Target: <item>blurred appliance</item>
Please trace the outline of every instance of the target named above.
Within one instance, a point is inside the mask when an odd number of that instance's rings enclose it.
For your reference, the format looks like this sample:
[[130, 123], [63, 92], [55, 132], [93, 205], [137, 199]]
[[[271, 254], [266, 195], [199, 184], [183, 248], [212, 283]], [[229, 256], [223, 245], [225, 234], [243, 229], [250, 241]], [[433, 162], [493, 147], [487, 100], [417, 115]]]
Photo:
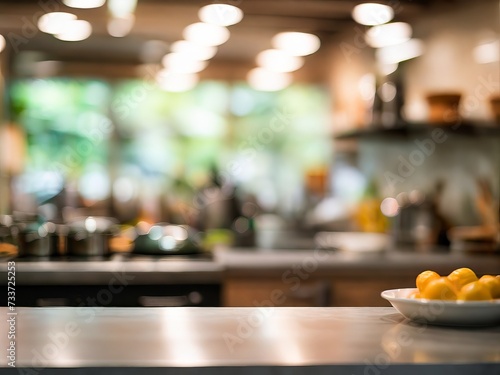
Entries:
[[135, 254], [158, 255], [163, 255], [167, 256], [174, 255], [187, 255], [191, 254], [195, 255], [204, 252], [201, 243], [201, 233], [186, 225], [175, 225], [164, 223], [159, 223], [146, 228], [136, 227], [137, 235], [133, 242], [133, 247], [132, 252]]

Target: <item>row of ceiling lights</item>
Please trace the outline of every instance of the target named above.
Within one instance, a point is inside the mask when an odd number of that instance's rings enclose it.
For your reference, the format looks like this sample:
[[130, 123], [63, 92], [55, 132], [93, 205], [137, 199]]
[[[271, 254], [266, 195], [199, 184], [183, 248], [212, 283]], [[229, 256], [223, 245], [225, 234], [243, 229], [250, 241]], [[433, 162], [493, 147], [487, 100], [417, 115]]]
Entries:
[[[52, 12], [44, 15], [38, 20], [38, 27], [40, 31], [54, 35], [58, 39], [65, 41], [81, 41], [86, 39], [92, 34], [92, 26], [88, 21], [77, 19], [76, 15], [68, 12]], [[134, 13], [137, 4], [137, 0], [108, 0], [108, 8], [110, 15], [107, 26], [108, 33], [115, 37], [122, 37], [128, 34], [131, 30], [135, 21]], [[64, 4], [69, 7], [83, 9], [88, 9], [101, 7], [105, 4], [106, 0], [63, 0]]]
[[[197, 73], [204, 69], [208, 64], [208, 60], [216, 54], [218, 46], [226, 42], [231, 35], [227, 27], [242, 21], [243, 13], [238, 7], [226, 4], [211, 4], [201, 8], [198, 13], [201, 22], [194, 23], [186, 27], [183, 32], [184, 39], [172, 44], [169, 53], [162, 58], [163, 69], [157, 74], [157, 81], [162, 88], [172, 91], [184, 91], [193, 87], [198, 81]], [[320, 39], [312, 34], [293, 32], [278, 33], [272, 40], [273, 49], [262, 51], [256, 58], [257, 68], [252, 69], [247, 76], [248, 83], [257, 90], [272, 91], [283, 89], [292, 82], [291, 72], [301, 68], [305, 62], [303, 57], [316, 52], [320, 46]], [[373, 47], [380, 48], [377, 52], [377, 58], [384, 64], [393, 64], [408, 58], [414, 57], [420, 53], [420, 41], [411, 40], [411, 27], [407, 24], [399, 22], [386, 25], [394, 16], [392, 8], [381, 4], [367, 3], [355, 7], [352, 14], [354, 19], [360, 24], [373, 26], [366, 34], [367, 43]], [[38, 26], [41, 31], [54, 35], [58, 39], [65, 41], [82, 41], [92, 34], [92, 26], [88, 21], [78, 19], [76, 15], [66, 12], [53, 12], [43, 15], [38, 22]], [[116, 37], [123, 37], [131, 31], [135, 20], [134, 13], [138, 0], [108, 0], [108, 8], [111, 16], [107, 26], [109, 34]], [[107, 0], [62, 0], [69, 7], [84, 9], [102, 7]], [[401, 56], [401, 48], [404, 43], [417, 49], [417, 54], [413, 51], [411, 56]], [[5, 40], [0, 34], [0, 51], [5, 45]], [[398, 48], [388, 49], [396, 44]]]
[[168, 91], [186, 91], [194, 87], [197, 83], [199, 79], [197, 74], [207, 67], [209, 60], [217, 54], [218, 47], [228, 41], [230, 37], [230, 32], [227, 27], [239, 23], [243, 18], [243, 12], [237, 7], [227, 4], [210, 4], [199, 9], [198, 16], [201, 22], [197, 22], [189, 25], [183, 30], [183, 35], [184, 39], [174, 42], [170, 47], [170, 53], [166, 54], [161, 60], [163, 68], [156, 76], [156, 80], [160, 87]]
[[298, 32], [282, 32], [274, 36], [271, 41], [273, 49], [264, 50], [257, 55], [256, 62], [258, 66], [250, 71], [246, 77], [250, 86], [257, 90], [264, 91], [275, 91], [283, 89], [292, 83], [293, 78], [290, 72], [296, 71], [304, 65], [304, 56], [312, 54], [320, 48], [320, 40], [316, 35]]
[[[168, 91], [186, 91], [194, 87], [198, 81], [197, 74], [208, 66], [208, 60], [216, 54], [218, 46], [226, 42], [231, 37], [227, 26], [235, 25], [243, 19], [243, 12], [237, 7], [226, 4], [212, 4], [203, 7], [199, 10], [198, 15], [201, 21], [187, 26], [183, 31], [184, 40], [173, 43], [170, 48], [170, 52], [162, 58], [163, 69], [157, 74], [156, 79], [160, 87]], [[318, 51], [320, 44], [319, 38], [315, 35], [295, 32], [279, 33], [272, 40], [273, 49], [263, 51], [257, 56], [256, 60], [259, 67], [252, 70], [248, 73], [247, 80], [254, 89], [265, 91], [272, 91], [281, 89], [291, 84], [292, 78], [289, 73], [302, 67], [304, 63], [303, 57]]]
[[352, 12], [353, 19], [358, 23], [370, 27], [365, 34], [365, 40], [368, 45], [376, 49], [376, 57], [379, 67], [384, 74], [390, 74], [396, 70], [400, 62], [420, 56], [423, 52], [423, 42], [417, 39], [412, 39], [412, 28], [408, 23], [400, 22], [395, 22], [389, 23], [394, 17], [394, 10], [389, 6], [376, 3], [364, 3], [355, 6]]
[[[199, 79], [197, 73], [205, 69], [209, 61], [217, 52], [217, 48], [229, 39], [230, 33], [227, 27], [236, 24], [242, 20], [243, 12], [237, 7], [227, 4], [211, 4], [201, 8], [198, 13], [200, 21], [187, 26], [183, 32], [184, 39], [173, 43], [170, 47], [170, 52], [161, 59], [163, 69], [156, 74], [157, 83], [164, 89], [170, 91], [186, 91], [195, 86]], [[258, 67], [248, 73], [248, 83], [256, 89], [270, 91], [282, 89], [290, 84], [292, 79], [289, 73], [302, 67], [304, 63], [303, 57], [318, 51], [320, 44], [319, 38], [311, 34], [291, 32], [277, 34], [272, 41], [274, 49], [262, 51], [256, 58]], [[67, 12], [53, 12], [43, 15], [38, 22], [38, 27], [43, 32], [51, 34], [58, 39], [65, 41], [80, 41], [88, 38], [92, 32], [92, 26], [88, 21], [77, 19], [77, 15]], [[108, 22], [108, 33], [116, 37], [123, 37], [131, 31], [135, 20], [134, 13], [138, 0], [108, 0], [108, 8], [111, 16]], [[104, 5], [107, 0], [62, 0], [69, 7], [84, 9], [96, 8]]]

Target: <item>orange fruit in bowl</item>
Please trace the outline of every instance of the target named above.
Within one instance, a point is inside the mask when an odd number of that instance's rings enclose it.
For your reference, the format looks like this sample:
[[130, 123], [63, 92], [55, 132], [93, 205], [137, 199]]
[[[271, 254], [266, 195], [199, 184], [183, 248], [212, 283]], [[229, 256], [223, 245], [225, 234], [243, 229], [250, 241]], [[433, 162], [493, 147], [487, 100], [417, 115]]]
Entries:
[[422, 293], [425, 289], [428, 284], [433, 280], [439, 279], [440, 275], [439, 274], [435, 272], [430, 270], [427, 270], [422, 272], [417, 276], [416, 281], [416, 285], [420, 293]]
[[478, 281], [473, 282], [469, 283], [462, 288], [458, 294], [458, 300], [469, 301], [479, 301], [490, 300], [492, 297], [488, 286], [483, 283]]
[[433, 300], [457, 300], [457, 295], [456, 290], [453, 283], [446, 277], [440, 277], [437, 279], [431, 280], [426, 286], [424, 290], [420, 294], [422, 298]]
[[495, 277], [491, 275], [483, 275], [479, 280], [480, 283], [487, 286], [490, 292], [492, 298], [497, 299], [495, 298], [500, 298], [500, 277]]
[[476, 274], [469, 268], [460, 268], [455, 270], [448, 275], [448, 279], [453, 283], [457, 292], [461, 290], [464, 286], [470, 283], [478, 280]]

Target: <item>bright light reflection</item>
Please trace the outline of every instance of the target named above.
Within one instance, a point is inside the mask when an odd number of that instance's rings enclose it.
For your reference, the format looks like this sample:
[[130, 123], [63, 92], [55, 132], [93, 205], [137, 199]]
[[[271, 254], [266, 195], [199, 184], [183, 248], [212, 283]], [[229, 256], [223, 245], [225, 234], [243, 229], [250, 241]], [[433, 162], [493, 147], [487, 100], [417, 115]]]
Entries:
[[399, 64], [398, 63], [394, 63], [392, 64], [377, 64], [378, 70], [380, 73], [381, 74], [386, 76], [391, 74], [395, 72], [398, 68]]
[[4, 50], [6, 43], [6, 41], [3, 35], [0, 34], [0, 52]]
[[93, 233], [96, 232], [97, 228], [97, 224], [96, 220], [92, 217], [88, 217], [85, 221], [85, 228], [89, 233]]
[[256, 316], [263, 315], [264, 322], [261, 324], [260, 329], [263, 335], [272, 338], [282, 336], [285, 331], [286, 333], [286, 339], [279, 344], [274, 346], [275, 350], [273, 353], [280, 362], [290, 365], [299, 365], [303, 364], [306, 356], [302, 351], [301, 341], [297, 334], [293, 323], [288, 319], [273, 319], [270, 322], [265, 316], [266, 312], [260, 311], [255, 313]]
[[178, 241], [183, 241], [187, 239], [188, 237], [188, 233], [186, 229], [180, 226], [170, 225], [165, 228], [165, 233], [173, 238]]
[[362, 99], [368, 101], [373, 100], [376, 92], [376, 79], [375, 75], [371, 73], [366, 73], [368, 74], [363, 75], [358, 82], [358, 89]]
[[297, 32], [284, 32], [278, 34], [274, 36], [272, 40], [272, 44], [274, 48], [283, 50], [292, 55], [297, 56], [304, 56], [309, 55], [317, 51], [320, 47], [320, 39], [316, 35], [312, 34]]
[[88, 21], [82, 20], [73, 20], [65, 23], [65, 29], [59, 32], [54, 35], [57, 39], [64, 41], [79, 41], [87, 39], [91, 35], [92, 31], [91, 25]]
[[376, 55], [377, 61], [381, 64], [394, 64], [420, 56], [424, 50], [424, 45], [422, 41], [417, 39], [411, 39], [406, 42], [397, 45], [389, 46], [381, 48], [376, 51]]
[[41, 16], [38, 21], [38, 27], [40, 31], [51, 34], [56, 34], [61, 32], [67, 30], [67, 26], [68, 22], [76, 20], [77, 16], [71, 13], [63, 12], [51, 12], [53, 13], [48, 13]]
[[201, 8], [198, 13], [200, 20], [206, 23], [210, 24], [214, 24], [220, 26], [228, 26], [233, 25], [238, 23], [242, 20], [243, 16], [242, 10], [235, 6], [227, 4], [210, 4]]
[[476, 63], [480, 64], [484, 64], [496, 62], [500, 61], [500, 41], [498, 40], [493, 41], [481, 44], [475, 47], [473, 51], [473, 57]]
[[358, 23], [364, 25], [371, 26], [384, 24], [392, 20], [394, 16], [394, 12], [392, 8], [386, 5], [375, 3], [363, 3], [365, 4], [360, 4], [354, 7], [352, 14], [353, 19]]
[[116, 200], [120, 202], [127, 202], [134, 198], [136, 191], [134, 180], [127, 177], [120, 177], [113, 183], [113, 194]]
[[63, 2], [66, 6], [75, 8], [86, 9], [101, 7], [105, 2], [107, 0], [63, 0]]
[[217, 46], [222, 44], [226, 42], [230, 37], [230, 33], [228, 29], [222, 26], [221, 26], [199, 22], [200, 23], [195, 23], [188, 26], [184, 29], [183, 34], [184, 38], [189, 41], [199, 44], [207, 46]]
[[135, 16], [132, 14], [121, 17], [114, 17], [109, 19], [107, 25], [107, 30], [110, 35], [114, 37], [123, 37], [129, 34], [132, 29], [134, 25], [135, 20]]
[[177, 242], [175, 238], [171, 236], [164, 236], [160, 239], [159, 243], [159, 247], [163, 250], [167, 251], [171, 251], [175, 249], [177, 244]]
[[200, 327], [190, 314], [189, 310], [181, 308], [168, 309], [167, 314], [161, 314], [159, 323], [161, 332], [166, 341], [175, 343], [176, 344], [166, 346], [167, 354], [174, 365], [181, 366], [195, 366], [206, 363], [206, 359], [207, 348], [202, 345], [200, 332], [202, 332], [204, 327]]
[[291, 84], [292, 80], [292, 76], [287, 73], [282, 73], [274, 72], [261, 68], [254, 68], [248, 73], [247, 78], [249, 85], [256, 90], [263, 91], [277, 91], [285, 88]]
[[108, 8], [112, 16], [118, 18], [127, 16], [135, 12], [137, 4], [137, 0], [108, 0]]
[[163, 231], [162, 227], [158, 226], [153, 226], [149, 229], [148, 236], [151, 240], [157, 241], [162, 237]]
[[84, 172], [79, 181], [78, 188], [79, 192], [83, 198], [97, 201], [106, 199], [109, 195], [111, 187], [109, 175], [103, 167], [99, 166], [94, 166], [90, 171]]
[[304, 59], [301, 57], [289, 55], [289, 54], [281, 50], [271, 49], [260, 52], [257, 56], [256, 61], [258, 65], [266, 69], [276, 72], [291, 72], [296, 70], [302, 67], [304, 63]]
[[382, 213], [387, 217], [394, 217], [398, 215], [400, 208], [398, 201], [394, 198], [389, 197], [384, 199], [381, 203], [380, 208]]
[[206, 61], [194, 60], [183, 54], [179, 53], [169, 53], [163, 57], [162, 62], [163, 66], [171, 72], [182, 73], [196, 73], [201, 71], [206, 68], [208, 62]]
[[390, 102], [395, 99], [397, 93], [397, 89], [394, 83], [390, 82], [386, 82], [381, 85], [381, 86], [378, 91], [380, 97], [383, 102]]
[[217, 47], [213, 46], [207, 46], [201, 45], [185, 40], [181, 40], [173, 43], [171, 47], [172, 52], [181, 54], [195, 60], [207, 60], [212, 58], [217, 52]]
[[365, 36], [365, 40], [371, 47], [375, 48], [379, 48], [402, 43], [407, 41], [411, 38], [412, 34], [412, 29], [410, 25], [406, 23], [402, 22], [397, 22], [383, 25], [375, 26], [371, 28], [367, 31]]

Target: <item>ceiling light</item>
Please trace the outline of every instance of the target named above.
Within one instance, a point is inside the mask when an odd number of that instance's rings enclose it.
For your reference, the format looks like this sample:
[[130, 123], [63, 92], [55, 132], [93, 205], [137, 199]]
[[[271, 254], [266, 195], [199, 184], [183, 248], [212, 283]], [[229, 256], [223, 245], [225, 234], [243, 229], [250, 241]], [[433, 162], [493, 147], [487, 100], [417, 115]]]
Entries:
[[157, 73], [156, 79], [159, 86], [164, 90], [174, 92], [180, 92], [187, 91], [195, 87], [199, 80], [198, 76], [195, 74], [180, 74], [172, 72], [168, 70], [163, 70]]
[[392, 8], [386, 5], [375, 3], [363, 3], [365, 4], [360, 4], [354, 7], [352, 14], [353, 19], [358, 23], [364, 25], [371, 26], [384, 24], [392, 20], [394, 16], [394, 12]]
[[238, 23], [242, 20], [243, 16], [242, 10], [235, 6], [230, 5], [226, 4], [211, 4], [203, 7], [199, 10], [198, 15], [201, 21], [206, 23], [213, 24], [221, 26], [228, 26], [233, 25]]
[[260, 91], [277, 91], [285, 88], [292, 83], [292, 78], [290, 74], [286, 73], [279, 73], [270, 71], [263, 68], [254, 68], [248, 73], [247, 78], [249, 85], [253, 88]]
[[168, 70], [180, 73], [195, 73], [205, 69], [208, 63], [207, 61], [195, 60], [184, 55], [179, 53], [169, 53], [163, 57], [162, 62], [163, 66]]
[[134, 13], [137, 5], [137, 0], [109, 0], [107, 1], [109, 11], [113, 17], [121, 18], [119, 17], [125, 17], [130, 14]]
[[212, 58], [217, 52], [217, 47], [213, 46], [207, 46], [201, 45], [185, 40], [181, 40], [173, 43], [171, 47], [171, 51], [177, 53], [185, 55], [192, 59], [199, 60], [207, 60]]
[[315, 52], [319, 49], [320, 45], [320, 39], [315, 35], [306, 33], [296, 32], [284, 32], [278, 34], [274, 36], [272, 40], [272, 44], [274, 48], [283, 50], [291, 55], [298, 56], [305, 56], [311, 54]]
[[6, 41], [4, 37], [0, 33], [0, 52], [3, 51], [6, 45]]
[[129, 34], [133, 27], [135, 20], [134, 14], [129, 14], [122, 17], [114, 17], [109, 19], [107, 25], [107, 30], [110, 35], [114, 37], [123, 37]]
[[378, 72], [383, 75], [386, 76], [391, 74], [395, 72], [398, 68], [399, 64], [397, 63], [383, 64], [385, 63], [378, 63], [377, 66]]
[[66, 6], [76, 8], [87, 9], [100, 7], [105, 4], [105, 0], [63, 0], [63, 2]]
[[51, 34], [56, 34], [62, 31], [67, 29], [66, 25], [69, 21], [73, 21], [77, 19], [77, 16], [71, 13], [61, 12], [51, 12], [53, 13], [48, 13], [41, 16], [38, 21], [38, 27], [40, 31]]
[[266, 69], [277, 72], [289, 72], [294, 71], [302, 67], [304, 63], [304, 59], [302, 57], [290, 55], [282, 50], [271, 49], [260, 52], [257, 56], [256, 61], [258, 65]]
[[91, 25], [88, 21], [82, 20], [73, 20], [65, 23], [65, 29], [54, 35], [58, 39], [65, 41], [80, 41], [86, 39], [91, 35], [92, 29]]
[[411, 38], [412, 34], [412, 29], [410, 25], [406, 23], [402, 22], [396, 22], [372, 27], [366, 32], [365, 39], [368, 44], [369, 45], [374, 48], [379, 48], [399, 44], [405, 42]]
[[500, 61], [500, 40], [486, 42], [476, 46], [473, 50], [473, 57], [476, 63], [481, 64], [485, 64]]
[[417, 39], [412, 39], [400, 44], [381, 48], [376, 51], [376, 55], [377, 61], [381, 64], [394, 64], [420, 56], [423, 52], [424, 46], [422, 41]]
[[199, 44], [207, 46], [216, 46], [220, 45], [224, 43], [229, 39], [230, 33], [228, 29], [222, 26], [210, 24], [199, 22], [200, 23], [195, 23], [188, 26], [184, 29], [183, 34], [184, 38], [189, 41]]

